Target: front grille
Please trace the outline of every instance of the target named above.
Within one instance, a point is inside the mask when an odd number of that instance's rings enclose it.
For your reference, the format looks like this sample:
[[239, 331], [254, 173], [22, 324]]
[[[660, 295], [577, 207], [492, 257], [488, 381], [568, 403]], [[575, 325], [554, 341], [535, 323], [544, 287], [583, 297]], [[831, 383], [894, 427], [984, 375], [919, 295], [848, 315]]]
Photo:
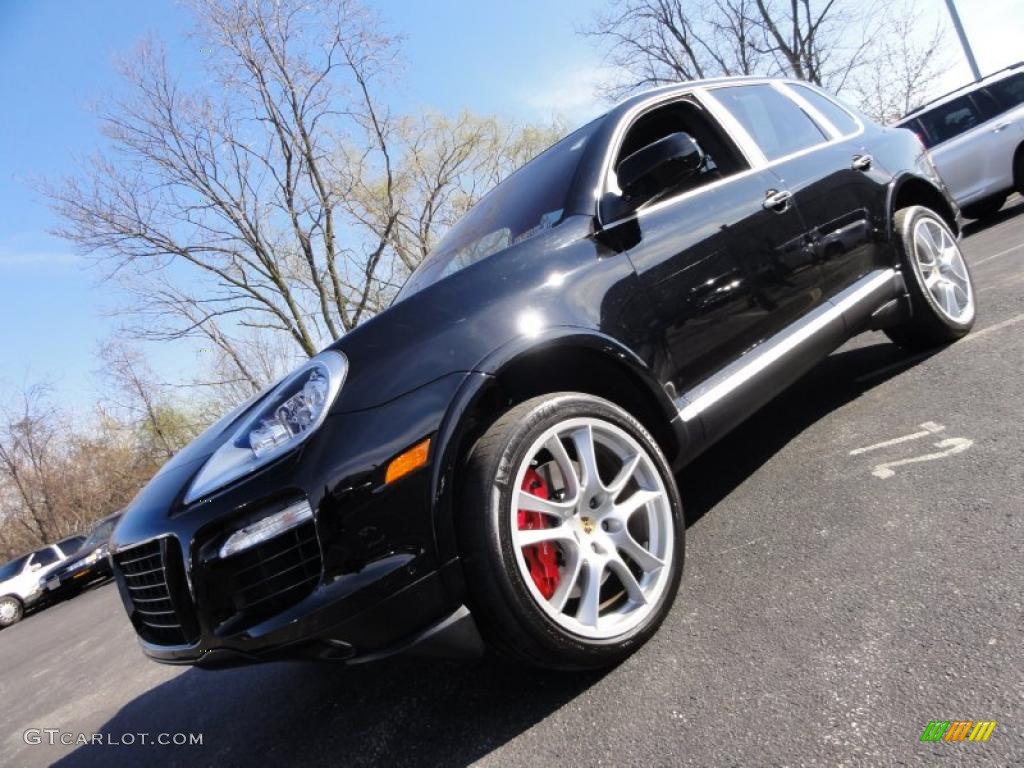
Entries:
[[136, 630], [145, 641], [161, 645], [188, 645], [195, 640], [195, 629], [177, 608], [176, 599], [181, 600], [178, 587], [182, 581], [180, 553], [176, 544], [164, 538], [122, 550], [114, 556], [114, 561], [131, 605], [131, 618]]
[[312, 592], [321, 577], [322, 559], [314, 522], [309, 521], [284, 533], [228, 558], [220, 564], [218, 575], [226, 576], [227, 588], [218, 619], [232, 619], [232, 625], [251, 624], [271, 616], [296, 603]]

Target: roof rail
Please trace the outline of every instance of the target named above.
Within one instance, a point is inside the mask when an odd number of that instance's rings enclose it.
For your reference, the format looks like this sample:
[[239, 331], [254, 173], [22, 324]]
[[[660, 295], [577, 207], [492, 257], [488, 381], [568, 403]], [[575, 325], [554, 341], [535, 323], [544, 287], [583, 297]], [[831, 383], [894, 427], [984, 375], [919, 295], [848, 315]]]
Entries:
[[944, 99], [965, 89], [975, 86], [980, 82], [996, 75], [1019, 68], [1024, 67], [1024, 61], [1020, 61], [1015, 63], [994, 72], [988, 74], [979, 79], [961, 86], [916, 107], [904, 114], [900, 119], [900, 121]]

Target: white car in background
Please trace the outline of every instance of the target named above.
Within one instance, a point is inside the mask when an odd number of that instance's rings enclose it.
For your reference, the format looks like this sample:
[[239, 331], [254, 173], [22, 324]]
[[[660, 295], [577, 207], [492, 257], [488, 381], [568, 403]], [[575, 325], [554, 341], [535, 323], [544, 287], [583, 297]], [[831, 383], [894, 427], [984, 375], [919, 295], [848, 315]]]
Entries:
[[22, 618], [25, 610], [37, 603], [44, 594], [42, 583], [48, 573], [64, 562], [81, 547], [85, 539], [81, 536], [74, 536], [16, 558], [0, 567], [0, 628], [10, 626]]
[[1024, 61], [955, 91], [908, 114], [897, 124], [915, 132], [929, 149], [933, 160], [965, 217], [977, 219], [996, 214], [1013, 190], [1024, 191]]

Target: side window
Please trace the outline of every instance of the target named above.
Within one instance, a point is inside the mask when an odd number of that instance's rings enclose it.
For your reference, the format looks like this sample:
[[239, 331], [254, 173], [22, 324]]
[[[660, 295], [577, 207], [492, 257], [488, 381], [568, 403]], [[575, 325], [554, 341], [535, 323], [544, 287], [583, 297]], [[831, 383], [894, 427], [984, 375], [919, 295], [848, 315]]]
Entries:
[[46, 566], [56, 562], [59, 558], [53, 547], [48, 547], [34, 552], [32, 559], [32, 564], [37, 565]]
[[668, 194], [676, 194], [696, 188], [726, 177], [749, 167], [747, 163], [733, 142], [701, 105], [693, 100], [686, 99], [656, 108], [640, 117], [629, 129], [615, 159], [615, 169], [627, 157], [642, 148], [673, 133], [684, 132], [690, 135], [704, 152], [705, 162], [698, 172], [684, 180], [678, 188], [665, 191], [660, 197], [664, 198]]
[[68, 556], [80, 549], [86, 538], [82, 536], [73, 536], [58, 542], [58, 546], [65, 556]]
[[1000, 113], [1017, 107], [1024, 104], [1024, 72], [994, 83], [981, 90], [991, 97]]
[[847, 110], [821, 92], [806, 86], [794, 84], [788, 84], [792, 89], [809, 103], [813, 108], [817, 110], [838, 129], [843, 136], [855, 133], [859, 128], [857, 121]]
[[4, 582], [21, 574], [27, 563], [29, 555], [24, 555], [1, 566], [0, 567], [0, 582]]
[[1005, 111], [997, 102], [993, 95], [983, 89], [971, 93], [971, 96], [975, 106], [983, 121], [992, 119]]
[[825, 142], [827, 138], [824, 132], [796, 103], [769, 85], [758, 84], [715, 88], [714, 95], [732, 114], [757, 143], [770, 161]]
[[933, 146], [949, 140], [971, 129], [983, 121], [973, 101], [969, 96], [965, 95], [922, 114], [918, 117], [929, 138], [929, 146]]

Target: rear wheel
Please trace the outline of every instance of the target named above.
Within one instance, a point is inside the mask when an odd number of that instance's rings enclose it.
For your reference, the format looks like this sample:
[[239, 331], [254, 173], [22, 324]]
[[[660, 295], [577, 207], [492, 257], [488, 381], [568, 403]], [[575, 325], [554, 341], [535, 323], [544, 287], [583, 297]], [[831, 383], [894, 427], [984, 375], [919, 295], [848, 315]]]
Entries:
[[900, 255], [904, 277], [911, 304], [911, 318], [902, 324], [886, 330], [887, 335], [897, 344], [910, 349], [926, 349], [957, 340], [968, 333], [975, 320], [975, 293], [972, 276], [954, 235], [941, 217], [929, 209], [918, 205], [897, 211], [894, 223], [896, 243]]
[[681, 504], [670, 469], [655, 441], [635, 418], [610, 402], [584, 394], [564, 393], [535, 398], [511, 409], [477, 442], [466, 467], [460, 519], [460, 538], [472, 606], [489, 646], [507, 657], [550, 668], [583, 669], [607, 666], [620, 662], [653, 635], [671, 607], [682, 571], [684, 531]]
[[24, 610], [21, 601], [16, 597], [8, 595], [0, 598], [0, 628], [9, 626], [21, 620]]
[[965, 206], [962, 210], [963, 215], [968, 218], [977, 220], [987, 218], [994, 215], [999, 212], [1008, 197], [1008, 193], [1002, 193], [973, 204]]
[[1024, 145], [1020, 145], [1016, 151], [1014, 159], [1014, 182], [1016, 190], [1019, 194], [1024, 195]]

